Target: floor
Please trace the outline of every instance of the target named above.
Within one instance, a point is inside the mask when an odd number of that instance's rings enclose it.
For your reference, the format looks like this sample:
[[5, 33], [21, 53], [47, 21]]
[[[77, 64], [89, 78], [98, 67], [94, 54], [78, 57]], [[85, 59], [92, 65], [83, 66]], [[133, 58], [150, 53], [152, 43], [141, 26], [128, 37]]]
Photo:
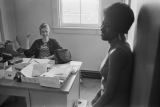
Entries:
[[92, 79], [84, 78], [80, 86], [80, 98], [84, 99], [88, 101], [89, 107], [90, 107], [90, 103], [95, 96], [100, 87], [100, 79]]
[[[100, 86], [100, 79], [95, 79], [83, 78], [81, 83], [80, 84], [80, 98], [83, 99], [87, 100], [89, 105], [89, 107], [90, 107], [90, 103], [92, 99], [93, 99], [96, 94], [96, 93], [98, 90]], [[18, 98], [15, 99], [14, 97], [11, 97], [6, 101], [7, 102], [0, 106], [1, 107], [26, 107], [25, 99], [24, 98], [20, 98], [16, 99]]]

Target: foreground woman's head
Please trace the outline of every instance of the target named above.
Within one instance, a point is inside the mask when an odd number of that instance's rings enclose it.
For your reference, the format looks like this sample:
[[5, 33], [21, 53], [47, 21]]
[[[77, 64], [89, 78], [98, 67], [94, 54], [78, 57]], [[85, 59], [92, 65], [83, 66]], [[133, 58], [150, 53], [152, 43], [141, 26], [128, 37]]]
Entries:
[[131, 26], [134, 21], [134, 15], [132, 9], [127, 5], [123, 3], [115, 3], [113, 4], [104, 10], [104, 19], [102, 25], [101, 32], [102, 30], [102, 35], [101, 35], [103, 40], [109, 40], [114, 38], [119, 35], [123, 34], [127, 34], [129, 29], [130, 29]]

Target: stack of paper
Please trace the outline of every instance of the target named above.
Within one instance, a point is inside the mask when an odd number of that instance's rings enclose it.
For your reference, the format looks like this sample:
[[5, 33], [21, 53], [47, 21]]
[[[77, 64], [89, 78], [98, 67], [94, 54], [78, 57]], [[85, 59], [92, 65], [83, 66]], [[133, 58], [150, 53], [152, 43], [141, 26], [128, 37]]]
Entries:
[[55, 61], [54, 60], [44, 59], [30, 58], [23, 58], [23, 63], [32, 63], [33, 64], [42, 63], [55, 64]]
[[12, 65], [12, 70], [15, 71], [20, 71], [25, 67], [30, 64], [28, 63], [20, 63]]
[[47, 72], [43, 73], [39, 78], [40, 85], [43, 86], [49, 87], [60, 88], [63, 84], [63, 82], [65, 82], [71, 73], [72, 71], [72, 66], [68, 64], [66, 64], [59, 66], [60, 65], [55, 66], [57, 65], [53, 66], [53, 68]]
[[34, 64], [33, 67], [32, 73], [32, 77], [34, 77], [37, 76], [35, 77], [39, 76], [44, 73], [47, 72], [47, 64], [43, 63], [38, 63], [40, 64]]
[[46, 72], [47, 72], [47, 64], [37, 63], [39, 64], [35, 63], [37, 64], [32, 63], [22, 69], [21, 72], [24, 76], [21, 78], [23, 82], [40, 83], [39, 82], [39, 81], [37, 77]]
[[35, 64], [29, 64], [28, 66], [24, 67], [21, 71], [21, 72], [24, 76], [21, 77], [23, 83], [24, 82], [37, 83], [39, 83], [38, 78], [34, 77], [32, 77], [33, 65]]

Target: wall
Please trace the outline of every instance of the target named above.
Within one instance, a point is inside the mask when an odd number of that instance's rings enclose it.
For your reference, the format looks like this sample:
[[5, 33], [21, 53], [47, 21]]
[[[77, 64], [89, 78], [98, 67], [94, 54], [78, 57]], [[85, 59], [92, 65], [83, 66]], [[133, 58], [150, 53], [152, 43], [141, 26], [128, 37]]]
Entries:
[[135, 60], [134, 78], [133, 83], [132, 94], [131, 107], [148, 107], [148, 105], [150, 94], [152, 82], [152, 78], [154, 70], [155, 64], [155, 60], [157, 49], [160, 21], [159, 22], [160, 16], [160, 10], [159, 5], [160, 7], [160, 2], [158, 2], [155, 0], [140, 0], [136, 1], [132, 1], [132, 5], [131, 5], [134, 10], [136, 18], [138, 17], [138, 19], [136, 19], [135, 26], [135, 33], [133, 29], [131, 33], [135, 36], [133, 44], [134, 44]]
[[5, 38], [5, 40], [13, 40], [15, 35], [16, 35], [16, 28], [15, 15], [14, 0], [0, 0], [0, 5], [2, 18], [3, 30]]
[[[59, 34], [52, 32], [51, 37], [53, 37], [57, 39], [64, 48], [67, 48], [71, 50], [73, 60], [79, 60], [83, 62], [82, 70], [89, 70], [98, 71], [99, 69], [100, 64], [102, 60], [105, 56], [107, 52], [109, 47], [107, 43], [101, 40], [100, 35], [96, 35], [84, 34], [83, 35], [79, 34]], [[46, 22], [50, 24], [51, 25], [53, 25], [53, 20], [54, 10], [55, 7], [52, 8], [52, 1], [54, 4], [55, 0], [51, 1], [52, 0], [15, 0], [16, 15], [17, 33], [21, 40], [23, 44], [23, 47], [25, 47], [25, 34], [26, 36], [29, 32], [30, 33], [34, 36], [31, 37], [31, 44], [35, 39], [40, 38], [38, 29], [39, 25], [43, 22]], [[111, 3], [117, 1], [121, 1], [119, 0], [103, 0], [103, 6], [104, 8], [106, 4], [107, 6], [107, 2]]]
[[[2, 39], [2, 41], [7, 40], [13, 40], [13, 39], [16, 34], [16, 27], [15, 22], [16, 24], [15, 20], [14, 1], [15, 0], [0, 0], [0, 6], [1, 14], [0, 18], [1, 16], [0, 20], [2, 20], [2, 22], [1, 21], [0, 23], [2, 23], [2, 27], [1, 25], [0, 28], [2, 31], [3, 29], [4, 37]], [[8, 97], [9, 96], [0, 95], [0, 106]]]

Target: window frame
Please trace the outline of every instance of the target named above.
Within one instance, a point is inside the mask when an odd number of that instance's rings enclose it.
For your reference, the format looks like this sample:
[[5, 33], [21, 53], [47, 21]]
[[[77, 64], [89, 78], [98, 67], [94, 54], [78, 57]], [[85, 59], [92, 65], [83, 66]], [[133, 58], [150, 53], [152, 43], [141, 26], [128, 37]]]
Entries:
[[61, 9], [62, 4], [62, 0], [59, 0], [59, 18], [60, 16], [59, 20], [60, 19], [59, 23], [61, 28], [87, 28], [96, 29], [100, 27], [101, 22], [100, 18], [101, 20], [101, 15], [100, 14], [101, 8], [100, 3], [101, 5], [100, 1], [102, 0], [98, 0], [99, 4], [98, 13], [99, 18], [98, 16], [98, 24], [76, 24], [72, 23], [74, 24], [70, 23], [62, 23], [62, 7]]
[[[58, 34], [80, 34], [84, 35], [82, 34], [87, 35], [85, 34], [90, 35], [95, 35], [100, 34], [100, 27], [99, 28], [97, 27], [98, 28], [94, 27], [96, 28], [90, 27], [78, 27], [80, 26], [74, 27], [63, 27], [65, 26], [61, 27], [60, 24], [60, 11], [59, 6], [60, 8], [59, 4], [59, 0], [51, 0], [51, 4], [52, 8], [51, 14], [52, 20], [51, 19], [52, 26], [51, 26], [53, 33]], [[99, 0], [100, 2], [100, 10], [99, 8], [100, 13], [99, 11], [100, 17], [100, 24], [101, 26], [101, 15], [102, 17], [101, 12], [101, 0]]]

